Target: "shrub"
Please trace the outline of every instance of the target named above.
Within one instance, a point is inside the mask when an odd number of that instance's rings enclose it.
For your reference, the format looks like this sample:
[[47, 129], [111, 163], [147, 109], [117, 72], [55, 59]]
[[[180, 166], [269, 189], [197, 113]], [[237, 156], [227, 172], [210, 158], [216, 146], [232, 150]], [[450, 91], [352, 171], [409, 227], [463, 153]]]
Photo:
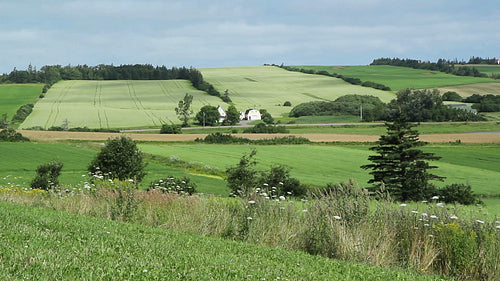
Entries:
[[472, 190], [470, 185], [462, 184], [458, 184], [454, 184], [448, 185], [442, 188], [443, 189], [438, 189], [438, 193], [441, 201], [448, 203], [457, 203], [465, 205], [469, 205], [478, 203], [482, 202], [478, 198], [478, 196], [474, 194]]
[[196, 192], [196, 184], [190, 181], [190, 178], [184, 176], [182, 179], [176, 178], [173, 176], [169, 176], [169, 177], [161, 179], [155, 181], [150, 183], [150, 187], [147, 191], [157, 189], [163, 192], [171, 192], [181, 194], [186, 193], [190, 195]]
[[282, 165], [274, 166], [267, 172], [261, 172], [261, 176], [259, 180], [262, 186], [264, 185], [269, 187], [272, 190], [274, 190], [277, 196], [287, 196], [291, 195], [296, 196], [302, 196], [306, 194], [306, 188], [301, 184], [299, 180], [290, 176], [290, 169]]
[[57, 161], [52, 161], [48, 163], [38, 166], [36, 170], [36, 176], [31, 183], [31, 189], [37, 189], [47, 190], [54, 187], [59, 185], [58, 177], [59, 177], [63, 164]]
[[27, 104], [23, 105], [18, 109], [16, 113], [13, 117], [12, 120], [13, 122], [22, 123], [30, 113], [31, 113], [34, 106], [33, 104]]
[[255, 187], [257, 182], [257, 171], [253, 168], [256, 164], [256, 162], [253, 158], [257, 152], [256, 150], [252, 150], [252, 152], [248, 155], [243, 155], [237, 165], [226, 169], [227, 179], [226, 177], [227, 185], [234, 195], [245, 196], [250, 193], [251, 189]]
[[283, 105], [284, 106], [288, 106], [288, 107], [292, 106], [291, 102], [289, 101], [285, 101]]
[[182, 132], [181, 126], [180, 125], [170, 124], [172, 125], [167, 124], [163, 124], [160, 130], [160, 134], [181, 134]]
[[8, 128], [1, 131], [0, 132], [0, 143], [1, 141], [8, 142], [27, 142], [30, 140], [29, 139], [25, 137], [20, 133], [16, 132], [15, 130], [11, 128]]
[[290, 131], [283, 126], [279, 126], [267, 125], [263, 123], [260, 123], [252, 127], [247, 128], [242, 132], [247, 133], [287, 133]]
[[121, 137], [113, 139], [109, 139], [99, 153], [90, 164], [88, 168], [89, 172], [100, 178], [107, 179], [114, 179], [116, 178], [120, 180], [133, 179], [137, 182], [140, 182], [146, 174], [144, 170], [145, 166], [143, 162], [143, 154], [137, 147], [136, 143], [130, 138], [122, 135]]
[[460, 102], [462, 101], [462, 97], [456, 92], [452, 91], [446, 91], [442, 96], [442, 100], [445, 101], [455, 101]]

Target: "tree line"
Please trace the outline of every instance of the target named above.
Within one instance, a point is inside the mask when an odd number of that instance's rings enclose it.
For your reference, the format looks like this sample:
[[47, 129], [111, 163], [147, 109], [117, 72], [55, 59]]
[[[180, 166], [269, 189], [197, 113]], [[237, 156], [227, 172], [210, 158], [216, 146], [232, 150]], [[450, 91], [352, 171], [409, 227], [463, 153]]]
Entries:
[[325, 76], [338, 78], [343, 80], [351, 84], [366, 87], [370, 87], [376, 89], [387, 91], [391, 91], [391, 88], [383, 84], [378, 83], [371, 81], [363, 81], [358, 78], [344, 76], [340, 74], [334, 73], [330, 73], [324, 70], [316, 71], [312, 69], [297, 68], [289, 66], [279, 65], [272, 64], [271, 66], [279, 67], [289, 71], [302, 72], [302, 73], [311, 74], [321, 75]]
[[199, 90], [204, 91], [211, 95], [220, 97], [223, 101], [227, 102], [231, 101], [227, 93], [222, 95], [209, 83], [204, 80], [200, 71], [192, 67], [176, 67], [168, 68], [165, 66], [154, 66], [150, 64], [145, 64], [123, 65], [118, 66], [101, 64], [96, 66], [78, 65], [74, 66], [70, 65], [65, 66], [57, 65], [50, 65], [44, 66], [38, 70], [30, 64], [27, 70], [18, 70], [15, 68], [11, 72], [0, 77], [0, 83], [44, 83], [45, 86], [42, 92], [45, 93], [52, 85], [61, 80], [171, 80], [176, 79], [189, 80], [194, 87]]
[[450, 74], [460, 76], [487, 77], [487, 74], [481, 72], [474, 67], [466, 66], [465, 65], [455, 66], [458, 64], [465, 64], [465, 62], [452, 61], [444, 59], [440, 59], [436, 62], [424, 61], [413, 59], [387, 58], [380, 58], [375, 60], [369, 65], [388, 65], [395, 66], [408, 67], [416, 69], [425, 69], [427, 70], [444, 72]]

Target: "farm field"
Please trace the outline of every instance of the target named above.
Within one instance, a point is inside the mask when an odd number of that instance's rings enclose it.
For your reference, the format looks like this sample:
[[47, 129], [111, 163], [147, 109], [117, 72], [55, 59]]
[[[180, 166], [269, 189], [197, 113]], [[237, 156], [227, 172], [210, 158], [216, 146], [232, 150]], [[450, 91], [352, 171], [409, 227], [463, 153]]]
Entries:
[[[55, 160], [62, 162], [64, 166], [61, 172], [60, 181], [61, 185], [66, 186], [82, 186], [84, 182], [89, 181], [89, 177], [87, 174], [87, 167], [98, 152], [96, 149], [92, 149], [86, 144], [46, 143], [10, 143], [0, 142], [0, 150], [2, 153], [0, 156], [0, 186], [15, 186], [25, 188], [29, 188], [32, 180], [35, 176], [35, 169], [40, 165]], [[189, 176], [193, 181], [197, 183], [199, 192], [225, 195], [229, 194], [224, 183], [220, 178], [203, 175], [193, 174], [180, 168], [171, 167], [151, 160], [145, 160], [149, 163], [146, 167], [147, 174], [142, 183], [144, 189], [148, 187], [149, 183], [155, 180], [173, 175], [177, 177]]]
[[27, 279], [46, 280], [205, 280], [209, 276], [217, 280], [391, 280], [439, 280], [436, 277], [405, 271], [346, 262], [307, 254], [303, 252], [255, 245], [224, 239], [171, 231], [165, 229], [84, 216], [40, 208], [0, 202], [0, 223], [2, 263], [0, 263], [0, 280], [23, 280]]
[[457, 92], [460, 96], [465, 97], [470, 96], [474, 94], [487, 95], [489, 94], [498, 95], [500, 94], [500, 82], [493, 82], [489, 83], [471, 84], [464, 85], [460, 85], [443, 87], [437, 88], [442, 94], [448, 91], [452, 91]]
[[[274, 116], [280, 116], [287, 115], [293, 106], [305, 102], [317, 100], [334, 100], [339, 97], [347, 94], [370, 95], [378, 97], [384, 102], [388, 102], [394, 98], [394, 94], [387, 92], [359, 86], [354, 86], [340, 79], [317, 75], [312, 75], [301, 73], [288, 71], [277, 67], [269, 66], [254, 66], [252, 67], [201, 68], [204, 79], [213, 85], [216, 89], [222, 93], [227, 89], [231, 98], [238, 110], [244, 111], [246, 108], [266, 109]], [[292, 107], [286, 107], [282, 106], [285, 101], [291, 101]]]
[[486, 65], [482, 64], [484, 65], [469, 65], [472, 66], [479, 70], [480, 72], [485, 73], [489, 75], [494, 74], [500, 74], [500, 65]]
[[194, 96], [192, 107], [193, 111], [198, 111], [205, 104], [215, 105], [222, 103], [220, 99], [193, 88], [188, 80], [163, 80], [147, 81], [143, 80], [99, 81], [90, 81], [73, 80], [59, 82], [52, 86], [45, 97], [36, 104], [33, 111], [19, 128], [29, 128], [37, 126], [48, 128], [52, 126], [61, 126], [66, 119], [71, 127], [108, 128], [159, 127], [164, 123], [179, 123], [174, 109], [187, 92]]
[[364, 81], [371, 81], [389, 86], [394, 92], [406, 88], [413, 88], [417, 89], [428, 88], [436, 88], [455, 85], [462, 85], [491, 82], [492, 83], [498, 81], [488, 78], [466, 77], [453, 75], [435, 71], [424, 70], [393, 66], [377, 65], [368, 65], [364, 66], [293, 66], [296, 67], [318, 71], [324, 70], [330, 73], [335, 73], [350, 77], [358, 78]]
[[16, 112], [22, 105], [30, 103], [34, 103], [40, 94], [42, 90], [43, 86], [42, 84], [0, 84], [0, 118], [2, 114], [8, 114], [8, 120], [10, 121]]
[[[373, 153], [368, 150], [369, 145], [293, 145], [271, 146], [236, 145], [215, 145], [199, 144], [189, 145], [179, 144], [165, 145], [141, 144], [140, 149], [147, 153], [169, 157], [174, 156], [186, 162], [194, 162], [200, 165], [206, 165], [223, 171], [230, 166], [236, 165], [243, 154], [249, 154], [253, 148], [257, 150], [256, 159], [258, 163], [257, 168], [266, 171], [270, 166], [283, 164], [291, 168], [291, 175], [297, 178], [302, 182], [314, 185], [324, 186], [328, 183], [334, 183], [345, 182], [352, 178], [361, 186], [365, 186], [370, 177], [367, 171], [359, 167], [364, 164], [368, 164], [368, 156]], [[492, 183], [500, 182], [500, 166], [493, 163], [500, 164], [500, 146], [496, 145], [488, 146], [465, 145], [459, 146], [429, 145], [423, 150], [432, 152], [444, 158], [434, 163], [440, 167], [432, 172], [448, 178], [443, 182], [435, 182], [438, 186], [454, 183], [469, 183], [477, 194], [500, 196], [500, 190], [498, 186]]]

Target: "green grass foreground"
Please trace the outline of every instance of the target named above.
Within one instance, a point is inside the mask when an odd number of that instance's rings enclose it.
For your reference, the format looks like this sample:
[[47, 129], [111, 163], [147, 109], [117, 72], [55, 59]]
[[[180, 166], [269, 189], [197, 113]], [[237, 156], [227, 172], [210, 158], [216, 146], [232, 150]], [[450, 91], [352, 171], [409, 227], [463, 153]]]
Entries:
[[0, 260], [0, 279], [7, 280], [31, 279], [36, 280], [265, 280], [335, 280], [439, 280], [435, 277], [353, 263], [349, 263], [317, 256], [312, 256], [301, 252], [247, 244], [245, 243], [176, 232], [154, 227], [148, 227], [71, 214], [45, 209], [0, 202]]

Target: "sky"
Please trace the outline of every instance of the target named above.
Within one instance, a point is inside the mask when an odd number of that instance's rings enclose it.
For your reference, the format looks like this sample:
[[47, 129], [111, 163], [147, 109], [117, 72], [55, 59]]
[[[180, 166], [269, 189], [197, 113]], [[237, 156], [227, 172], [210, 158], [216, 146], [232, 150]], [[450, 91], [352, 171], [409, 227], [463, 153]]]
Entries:
[[152, 65], [206, 67], [249, 66], [266, 64], [305, 65], [368, 65], [376, 58], [387, 57], [409, 58], [434, 61], [440, 58], [466, 60], [472, 56], [500, 58], [500, 0], [494, 0], [307, 0], [178, 0], [36, 0], [0, 0], [0, 73], [9, 73], [15, 66], [18, 70], [27, 69], [29, 64], [39, 68], [45, 65], [152, 64]]

